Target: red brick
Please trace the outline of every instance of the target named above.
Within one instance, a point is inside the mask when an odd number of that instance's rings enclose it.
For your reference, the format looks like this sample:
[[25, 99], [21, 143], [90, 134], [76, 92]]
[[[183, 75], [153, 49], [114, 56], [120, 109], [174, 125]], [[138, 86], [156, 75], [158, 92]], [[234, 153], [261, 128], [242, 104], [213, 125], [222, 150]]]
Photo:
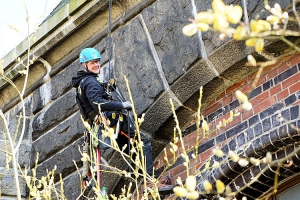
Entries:
[[183, 172], [173, 177], [171, 177], [171, 181], [172, 183], [176, 183], [177, 178], [180, 177], [182, 181], [186, 180], [187, 176], [186, 171], [183, 171]]
[[197, 135], [197, 131], [195, 131], [189, 134], [183, 138], [184, 144], [187, 144], [196, 139]]
[[253, 107], [254, 115], [261, 112], [262, 111], [266, 109], [272, 105], [273, 105], [272, 100], [270, 99], [266, 99], [266, 100], [257, 105]]
[[290, 63], [292, 67], [293, 66], [299, 63], [300, 63], [300, 54], [298, 54], [294, 56], [290, 59]]
[[229, 103], [233, 101], [233, 96], [234, 95], [230, 94], [229, 95], [223, 98], [222, 101], [222, 105], [225, 106], [229, 104]]
[[298, 73], [292, 76], [286, 80], [285, 79], [282, 83], [282, 86], [283, 88], [287, 88], [294, 84], [300, 80], [300, 73]]
[[300, 86], [300, 82], [297, 82], [297, 83], [289, 87], [289, 93], [292, 94], [299, 91]]
[[[272, 65], [269, 65], [263, 68], [261, 75], [262, 74], [263, 75], [267, 75], [267, 77], [271, 77], [269, 75], [271, 71], [274, 71], [270, 74], [272, 74], [273, 72], [274, 76], [277, 72], [276, 71], [276, 68], [279, 64], [279, 62], [276, 63]], [[274, 70], [275, 68], [275, 71], [272, 70]]]
[[241, 113], [242, 115], [242, 119], [243, 121], [248, 119], [253, 116], [253, 109], [249, 111], [243, 111], [245, 112]]
[[[267, 78], [266, 80], [266, 76], [264, 76], [260, 77], [258, 80], [254, 80], [258, 82], [256, 82], [256, 87], [261, 85], [266, 82]], [[253, 84], [252, 83], [252, 85], [253, 85]]]
[[225, 92], [222, 92], [216, 99], [216, 101], [218, 101], [223, 98], [225, 97]]
[[229, 116], [229, 113], [228, 113], [224, 115], [219, 117], [220, 118], [216, 118], [215, 122], [215, 126], [217, 126], [221, 120], [222, 123], [223, 119], [227, 120]]
[[270, 89], [270, 95], [273, 96], [282, 91], [282, 89], [281, 84], [279, 84], [271, 88]]
[[197, 172], [194, 166], [193, 166], [189, 168], [189, 175], [195, 175], [196, 171]]
[[235, 125], [240, 124], [241, 120], [241, 116], [238, 116], [234, 118], [232, 122], [228, 123], [225, 128], [225, 130], [227, 130], [231, 128], [232, 127], [237, 126]]
[[[178, 148], [181, 148], [182, 146], [182, 144], [180, 140], [178, 140], [178, 142], [176, 144]], [[184, 138], [185, 140], [185, 136], [183, 139], [183, 140], [185, 144]], [[191, 134], [193, 134], [192, 132]]]
[[241, 82], [237, 83], [236, 83], [228, 88], [226, 90], [226, 94], [230, 94], [234, 91], [235, 91], [239, 88], [240, 88], [246, 84], [246, 79], [242, 80]]
[[269, 79], [273, 78], [279, 74], [278, 67], [279, 66], [283, 65], [282, 64], [282, 60], [281, 60], [276, 63], [267, 67], [270, 69], [272, 69], [269, 73], [268, 71], [268, 75]]
[[246, 94], [253, 90], [252, 84], [249, 84], [244, 87], [239, 90], [244, 93], [245, 94]]
[[275, 103], [279, 102], [276, 95], [275, 95], [271, 97], [271, 100], [272, 104], [277, 104]]
[[286, 89], [280, 92], [276, 95], [278, 100], [279, 101], [287, 97], [288, 95], [289, 97], [289, 93], [288, 89]]
[[262, 93], [251, 99], [250, 102], [252, 105], [253, 106], [254, 106], [260, 103], [266, 99], [270, 97], [269, 92], [270, 91], [266, 91]]
[[169, 171], [170, 175], [170, 177], [173, 177], [179, 174], [184, 171], [186, 171], [186, 167], [182, 164], [180, 165], [179, 165], [173, 168]]
[[223, 106], [219, 103], [221, 102], [216, 102], [216, 103], [208, 108], [204, 111], [203, 115], [206, 116], [211, 113], [217, 110], [221, 107]]
[[255, 80], [255, 85], [257, 86], [261, 85], [261, 84], [266, 82], [266, 76], [261, 74], [263, 73], [261, 71], [259, 76], [258, 74], [260, 72], [255, 73], [250, 76], [248, 76], [248, 82], [251, 83], [251, 86], [254, 87], [253, 85]]
[[281, 65], [277, 68], [277, 73], [280, 74], [290, 68], [290, 66], [286, 63], [285, 63]]
[[[196, 138], [195, 140], [190, 142], [188, 146], [188, 149], [194, 148], [197, 144], [196, 142]], [[199, 146], [199, 143], [198, 144]]]
[[189, 161], [189, 168], [195, 168], [195, 164], [197, 163], [195, 159], [193, 158], [192, 157]]
[[205, 163], [206, 159], [208, 159], [212, 154], [212, 149], [209, 149], [204, 152], [200, 154], [201, 161], [204, 161]]
[[210, 107], [214, 105], [217, 101], [215, 99], [211, 101], [207, 107]]

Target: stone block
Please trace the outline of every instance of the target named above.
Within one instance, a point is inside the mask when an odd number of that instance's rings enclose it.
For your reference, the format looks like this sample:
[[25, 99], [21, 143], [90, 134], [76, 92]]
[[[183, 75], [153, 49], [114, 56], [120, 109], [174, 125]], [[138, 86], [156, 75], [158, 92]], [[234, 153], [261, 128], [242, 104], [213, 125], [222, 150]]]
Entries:
[[52, 156], [56, 153], [63, 149], [74, 141], [83, 136], [83, 133], [85, 129], [82, 122], [80, 118], [80, 114], [78, 111], [76, 114], [72, 115], [72, 116], [61, 123], [53, 129], [46, 133], [41, 137], [32, 143], [32, 156], [31, 158], [32, 168], [36, 160], [37, 152], [39, 155], [38, 159], [40, 164], [42, 162], [47, 158]]
[[[23, 141], [23, 143], [21, 143], [20, 148], [19, 148], [17, 157], [18, 159], [18, 164], [19, 164], [21, 168], [27, 167], [27, 169], [30, 165], [31, 149], [31, 143], [28, 141]], [[7, 159], [6, 161], [8, 155], [3, 152], [3, 151], [11, 153], [11, 148], [9, 142], [9, 141], [0, 140], [0, 150], [1, 148], [0, 157], [0, 167], [5, 167], [6, 165]], [[8, 163], [10, 168], [12, 168], [12, 163], [11, 161]]]
[[125, 99], [129, 99], [129, 97], [124, 78], [125, 75], [128, 80], [135, 105], [136, 112], [140, 114], [146, 110], [154, 101], [157, 97], [164, 90], [163, 81], [160, 76], [158, 67], [153, 56], [148, 43], [148, 39], [139, 19], [140, 18], [134, 18], [131, 22], [117, 31], [113, 36], [114, 40], [115, 46], [122, 46], [122, 48], [115, 48], [115, 54], [114, 73], [120, 90]]
[[51, 128], [52, 128], [57, 125], [63, 121], [78, 110], [77, 105], [75, 99], [75, 89], [73, 89], [57, 100], [45, 108], [44, 108], [42, 112], [38, 113], [34, 118], [32, 124], [32, 128], [33, 130], [32, 135], [32, 139], [35, 140], [42, 135]]
[[[75, 172], [71, 174], [70, 175], [63, 179], [63, 184], [64, 194], [66, 198], [67, 199], [69, 200], [74, 199], [74, 200], [78, 198], [80, 194], [81, 182], [80, 176], [79, 176], [78, 172]], [[57, 187], [60, 191], [61, 185], [62, 184], [58, 183], [56, 185], [56, 189]]]
[[[191, 1], [187, 0], [175, 1], [171, 1], [157, 0], [156, 2], [143, 10], [142, 15], [150, 35], [161, 64], [165, 77], [168, 83], [171, 84], [179, 77], [185, 73], [192, 63], [201, 58], [201, 48], [198, 36], [188, 37], [182, 34], [182, 27], [189, 23], [188, 20], [192, 13], [192, 6]], [[178, 22], [179, 17], [182, 21]]]
[[[170, 104], [170, 99], [173, 99], [174, 107], [178, 109], [179, 105], [178, 102], [175, 101], [171, 93], [163, 93], [161, 97], [157, 99], [155, 103], [152, 104], [151, 108], [147, 113], [146, 111], [145, 119], [141, 126], [141, 129], [148, 133], [152, 134], [156, 132], [159, 127], [171, 116], [172, 116], [172, 112]], [[160, 132], [155, 134], [161, 138], [167, 138], [170, 136], [163, 132]]]
[[[16, 194], [16, 190], [14, 178], [13, 176], [8, 174], [4, 174], [0, 179], [1, 189], [1, 196], [15, 196]], [[21, 194], [24, 198], [27, 194], [26, 187], [27, 187], [26, 182], [23, 178], [19, 177], [19, 185]], [[2, 197], [1, 198], [2, 200]]]
[[71, 81], [73, 76], [76, 76], [78, 70], [82, 68], [78, 60], [77, 60], [72, 63], [66, 68], [58, 74], [57, 74], [52, 78], [51, 83], [51, 89], [50, 87], [51, 95], [51, 100], [54, 100], [62, 96], [71, 88], [72, 88]]
[[54, 155], [38, 165], [36, 175], [37, 173], [37, 178], [42, 178], [40, 177], [47, 175], [46, 171], [49, 170], [49, 171], [53, 170], [56, 165], [55, 176], [55, 181], [56, 183], [59, 179], [59, 174], [61, 173], [63, 178], [72, 173], [76, 171], [76, 168], [73, 161], [75, 161], [79, 168], [80, 167], [82, 166], [81, 155], [79, 151], [79, 147], [82, 141], [78, 140], [73, 143]]

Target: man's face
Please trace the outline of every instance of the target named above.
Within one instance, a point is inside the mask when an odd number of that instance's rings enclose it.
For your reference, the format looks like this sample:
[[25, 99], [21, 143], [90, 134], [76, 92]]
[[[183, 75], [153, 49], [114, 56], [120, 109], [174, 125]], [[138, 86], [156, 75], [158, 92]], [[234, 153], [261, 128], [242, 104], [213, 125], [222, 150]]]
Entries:
[[94, 60], [88, 61], [87, 63], [83, 63], [85, 64], [85, 68], [88, 68], [88, 71], [92, 72], [96, 74], [99, 74], [100, 72], [100, 59], [96, 59]]

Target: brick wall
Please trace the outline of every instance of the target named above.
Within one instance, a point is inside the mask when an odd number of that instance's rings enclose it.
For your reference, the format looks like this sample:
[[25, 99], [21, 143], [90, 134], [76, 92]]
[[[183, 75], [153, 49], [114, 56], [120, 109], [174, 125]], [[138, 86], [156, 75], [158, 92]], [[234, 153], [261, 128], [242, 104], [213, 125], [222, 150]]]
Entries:
[[[183, 131], [184, 140], [184, 144], [190, 158], [191, 163], [189, 170], [189, 174], [196, 174], [198, 182], [197, 188], [201, 191], [202, 185], [202, 180], [206, 179], [212, 182], [218, 179], [222, 180], [226, 184], [230, 185], [231, 189], [235, 191], [251, 181], [253, 177], [264, 169], [266, 165], [253, 166], [250, 164], [244, 168], [233, 162], [227, 162], [227, 157], [220, 158], [212, 154], [212, 150], [218, 146], [226, 154], [231, 150], [241, 154], [246, 157], [262, 158], [267, 152], [271, 152], [274, 158], [280, 158], [284, 157], [293, 151], [300, 139], [298, 132], [294, 130], [290, 124], [296, 127], [300, 127], [299, 115], [300, 83], [299, 79], [300, 75], [300, 54], [295, 56], [287, 57], [273, 65], [264, 68], [254, 87], [253, 84], [257, 74], [254, 74], [239, 82], [229, 87], [205, 109], [202, 113], [209, 124], [211, 130], [215, 130], [217, 124], [229, 118], [229, 111], [239, 109], [239, 103], [235, 96], [235, 91], [240, 90], [246, 94], [253, 107], [250, 111], [241, 111], [239, 116], [219, 130], [213, 132], [206, 138], [200, 137], [199, 142], [200, 146], [196, 147], [197, 132], [195, 123]], [[257, 181], [244, 189], [237, 196], [239, 200], [244, 195], [249, 199], [254, 199], [266, 193], [274, 185], [274, 172], [267, 170]], [[183, 164], [184, 160], [179, 155], [183, 151], [179, 141], [178, 144], [179, 149], [176, 153], [179, 158], [164, 174], [171, 176], [173, 185], [179, 176], [183, 181], [187, 176], [187, 169]], [[300, 161], [298, 157], [294, 155], [293, 160], [293, 165], [288, 169], [283, 167], [282, 174], [279, 178], [281, 182], [289, 176], [295, 175], [300, 172], [298, 164]], [[201, 173], [200, 171], [205, 168], [205, 163], [211, 158], [211, 167], [215, 160], [221, 163], [225, 161], [220, 167]], [[156, 163], [158, 169], [161, 173], [166, 166], [165, 154], [163, 151], [157, 158]], [[168, 163], [173, 162], [173, 155], [169, 150], [170, 146], [166, 146]], [[286, 121], [278, 121], [278, 115], [279, 111]], [[191, 155], [196, 153], [197, 148], [199, 153], [193, 159]]]

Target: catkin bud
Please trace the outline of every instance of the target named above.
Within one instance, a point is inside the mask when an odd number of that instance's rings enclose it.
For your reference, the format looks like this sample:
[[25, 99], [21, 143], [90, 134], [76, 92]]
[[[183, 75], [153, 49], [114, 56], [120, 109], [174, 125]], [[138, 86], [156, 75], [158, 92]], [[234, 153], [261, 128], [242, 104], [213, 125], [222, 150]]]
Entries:
[[272, 156], [270, 152], [267, 152], [266, 156], [266, 160], [269, 165], [272, 161]]
[[250, 157], [250, 161], [253, 165], [258, 166], [260, 164], [260, 160], [253, 157]]
[[199, 12], [196, 17], [196, 21], [199, 23], [201, 23], [212, 24], [213, 22], [214, 16], [212, 12]]
[[217, 179], [216, 184], [217, 193], [219, 193], [219, 194], [223, 193], [225, 189], [225, 185], [222, 181], [218, 180]]
[[224, 156], [224, 152], [222, 150], [218, 149], [213, 149], [213, 153], [218, 157], [220, 158]]
[[233, 162], [238, 162], [239, 158], [239, 156], [234, 152], [230, 150], [229, 152], [229, 156]]
[[247, 57], [248, 63], [252, 66], [256, 66], [257, 64], [255, 59], [252, 55], [248, 55]]
[[191, 23], [192, 24], [185, 25], [182, 29], [183, 34], [189, 37], [190, 37], [196, 34], [198, 29], [198, 28], [197, 24]]
[[252, 109], [252, 104], [250, 102], [247, 101], [245, 102], [240, 106], [245, 110], [248, 111]]
[[242, 103], [246, 102], [247, 100], [248, 102], [248, 97], [242, 92], [239, 90], [238, 89], [235, 93], [237, 99]]
[[264, 46], [264, 39], [260, 38], [258, 38], [255, 44], [255, 49], [257, 52], [261, 52], [263, 50]]
[[187, 193], [187, 190], [185, 188], [177, 186], [177, 188], [176, 186], [173, 190], [176, 195], [180, 197], [186, 197]]
[[211, 191], [212, 191], [213, 188], [211, 183], [207, 180], [204, 180], [203, 183], [204, 190], [209, 193]]
[[242, 8], [238, 5], [233, 6], [231, 9], [227, 9], [226, 14], [227, 19], [229, 23], [234, 24], [235, 24], [239, 23], [243, 13], [242, 10]]
[[196, 178], [194, 177], [196, 176], [188, 176], [186, 180], [186, 188], [188, 192], [196, 191], [195, 190], [197, 182]]
[[249, 163], [247, 160], [242, 158], [242, 159], [239, 160], [238, 163], [241, 167], [246, 167]]

